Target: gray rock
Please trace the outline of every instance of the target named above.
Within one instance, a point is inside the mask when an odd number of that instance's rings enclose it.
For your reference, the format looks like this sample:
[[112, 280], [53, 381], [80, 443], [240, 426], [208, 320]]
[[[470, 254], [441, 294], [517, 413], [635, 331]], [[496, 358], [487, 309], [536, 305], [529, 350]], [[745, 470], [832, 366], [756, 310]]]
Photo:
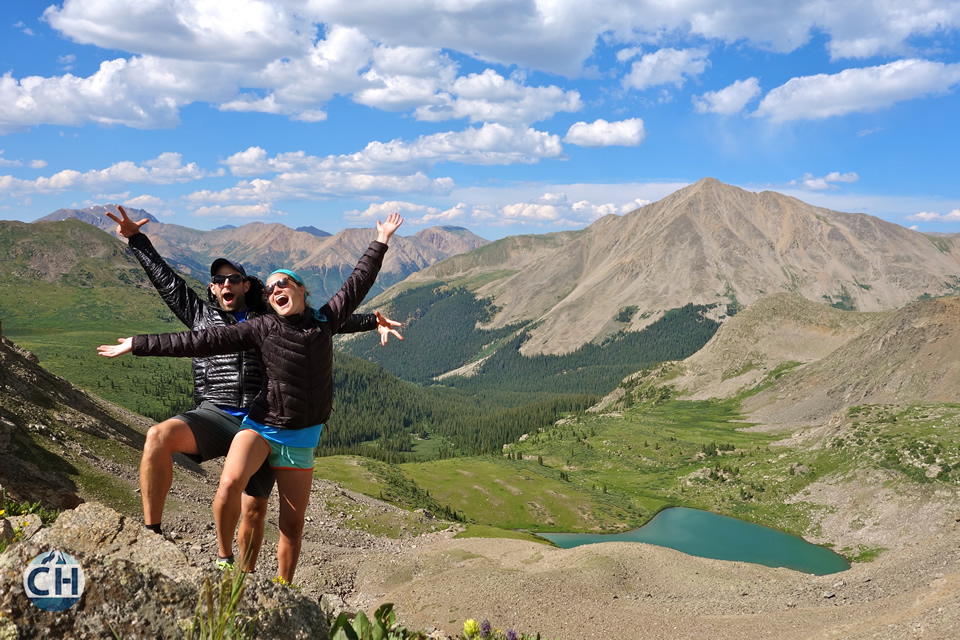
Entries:
[[[144, 637], [169, 638], [182, 637], [194, 620], [200, 595], [208, 582], [216, 602], [223, 576], [212, 568], [202, 569], [192, 565], [175, 545], [100, 503], [86, 503], [71, 511], [64, 511], [52, 527], [43, 529], [29, 540], [11, 547], [0, 558], [0, 637], [39, 638], [63, 638]], [[263, 577], [247, 576], [237, 618], [248, 620], [258, 638], [329, 638], [328, 623], [320, 607], [294, 590], [276, 585]], [[26, 596], [22, 578], [24, 569], [34, 557], [54, 548], [74, 557], [83, 567], [85, 585], [82, 597], [76, 605], [60, 613], [47, 612], [36, 607]], [[5, 620], [16, 624], [13, 636]]]

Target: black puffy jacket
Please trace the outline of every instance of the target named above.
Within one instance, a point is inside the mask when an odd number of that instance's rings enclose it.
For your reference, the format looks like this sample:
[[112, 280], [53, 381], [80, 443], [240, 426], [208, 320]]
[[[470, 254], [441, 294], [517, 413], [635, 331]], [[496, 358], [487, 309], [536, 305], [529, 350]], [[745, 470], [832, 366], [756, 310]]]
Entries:
[[[216, 405], [243, 408], [249, 408], [263, 387], [263, 377], [257, 353], [251, 349], [244, 351], [238, 350], [193, 358], [194, 398], [197, 405], [206, 400]], [[149, 279], [172, 312], [191, 330], [203, 330], [215, 327], [241, 325], [232, 314], [204, 301], [161, 257], [145, 234], [139, 233], [129, 238], [129, 247], [144, 269]], [[377, 325], [375, 314], [358, 314], [351, 316], [339, 330], [341, 334], [375, 329]], [[246, 317], [248, 321], [262, 315], [272, 314], [272, 310], [248, 305]]]
[[140, 356], [178, 356], [209, 357], [245, 349], [255, 350], [265, 366], [266, 384], [250, 408], [250, 419], [278, 428], [299, 429], [325, 423], [330, 416], [333, 398], [332, 339], [370, 290], [380, 269], [388, 245], [374, 241], [361, 258], [355, 269], [337, 293], [320, 309], [307, 308], [304, 313], [283, 317], [273, 314], [262, 315], [242, 323], [212, 327], [204, 331], [145, 335], [136, 336], [133, 341], [133, 354]]

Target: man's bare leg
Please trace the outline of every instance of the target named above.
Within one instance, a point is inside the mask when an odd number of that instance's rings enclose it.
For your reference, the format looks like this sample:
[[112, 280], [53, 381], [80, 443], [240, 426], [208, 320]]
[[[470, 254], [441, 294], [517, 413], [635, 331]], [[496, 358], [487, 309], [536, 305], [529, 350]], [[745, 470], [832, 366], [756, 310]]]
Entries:
[[145, 525], [157, 525], [161, 523], [165, 501], [172, 484], [173, 472], [173, 457], [174, 453], [198, 454], [197, 444], [191, 429], [184, 421], [175, 418], [171, 418], [153, 426], [148, 430], [140, 465], [140, 485]]

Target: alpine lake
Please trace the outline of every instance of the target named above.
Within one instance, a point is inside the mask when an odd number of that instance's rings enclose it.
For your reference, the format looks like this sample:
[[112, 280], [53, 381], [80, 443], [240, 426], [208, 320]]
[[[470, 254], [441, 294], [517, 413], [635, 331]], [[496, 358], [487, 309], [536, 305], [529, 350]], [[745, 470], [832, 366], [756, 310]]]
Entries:
[[798, 536], [731, 517], [691, 508], [673, 507], [662, 511], [643, 527], [623, 533], [613, 534], [537, 533], [542, 537], [565, 549], [587, 544], [610, 542], [640, 542], [669, 548], [694, 556], [731, 561], [754, 563], [772, 567], [784, 567], [809, 574], [824, 575], [840, 572], [850, 568], [848, 561], [842, 556], [825, 547], [810, 543]]

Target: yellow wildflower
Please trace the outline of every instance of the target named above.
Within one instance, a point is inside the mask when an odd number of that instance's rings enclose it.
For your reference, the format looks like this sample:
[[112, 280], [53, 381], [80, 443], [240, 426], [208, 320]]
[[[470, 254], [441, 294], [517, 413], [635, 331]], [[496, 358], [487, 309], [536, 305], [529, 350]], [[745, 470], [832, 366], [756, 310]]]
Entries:
[[478, 635], [480, 630], [479, 625], [475, 619], [469, 619], [464, 622], [464, 635], [468, 638], [472, 638]]

